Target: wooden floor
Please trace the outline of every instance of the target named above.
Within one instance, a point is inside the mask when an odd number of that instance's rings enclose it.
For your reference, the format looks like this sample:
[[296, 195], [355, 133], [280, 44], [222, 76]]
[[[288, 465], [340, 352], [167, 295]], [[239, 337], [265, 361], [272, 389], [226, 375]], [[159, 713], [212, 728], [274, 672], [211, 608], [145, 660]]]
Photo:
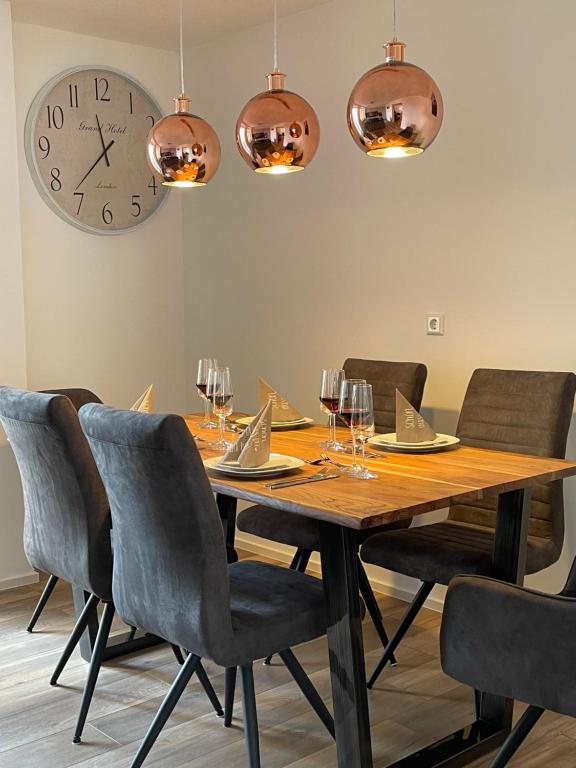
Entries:
[[[128, 768], [138, 744], [178, 668], [170, 649], [164, 646], [107, 664], [101, 673], [81, 746], [70, 742], [87, 666], [76, 653], [61, 677], [61, 685], [54, 689], [47, 683], [74, 620], [70, 592], [66, 585], [58, 586], [33, 635], [27, 634], [24, 628], [42, 585], [0, 592], [0, 768]], [[439, 615], [425, 609], [398, 652], [399, 666], [386, 671], [369, 695], [375, 767], [382, 768], [400, 757], [472, 720], [471, 693], [442, 674], [438, 661]], [[325, 731], [277, 658], [271, 667], [255, 664], [263, 768], [326, 768], [336, 765], [335, 749]], [[233, 729], [226, 729], [212, 711], [198, 683], [192, 682], [147, 761], [149, 768], [216, 768], [246, 766], [240, 708], [237, 704]], [[518, 768], [573, 768], [576, 764], [576, 721], [547, 713], [511, 766]], [[299, 647], [296, 653], [329, 706], [330, 690], [325, 640]], [[382, 597], [381, 604], [388, 629], [393, 629], [406, 605], [394, 599]], [[370, 623], [365, 626], [367, 669], [372, 669], [381, 651]], [[223, 698], [223, 670], [207, 662], [206, 667], [219, 696]], [[489, 759], [474, 762], [474, 768], [488, 768]]]

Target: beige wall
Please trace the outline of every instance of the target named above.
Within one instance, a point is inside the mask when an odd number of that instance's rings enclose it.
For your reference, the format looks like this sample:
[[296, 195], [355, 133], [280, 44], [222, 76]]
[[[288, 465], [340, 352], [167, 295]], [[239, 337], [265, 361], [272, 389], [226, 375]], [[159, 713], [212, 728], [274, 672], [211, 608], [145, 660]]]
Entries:
[[[73, 66], [94, 64], [107, 65], [126, 71], [147, 87], [166, 111], [178, 79], [177, 57], [172, 53], [23, 24], [14, 24], [15, 111], [9, 4], [0, 0], [0, 94], [3, 120], [0, 126], [0, 150], [5, 181], [0, 192], [0, 276], [2, 281], [1, 326], [4, 331], [0, 354], [0, 383], [26, 386], [26, 360], [28, 372], [27, 384], [31, 389], [76, 386], [89, 387], [106, 402], [127, 408], [150, 382], [155, 384], [157, 409], [179, 411], [184, 405], [184, 306], [181, 198], [172, 194], [160, 211], [135, 232], [113, 237], [100, 237], [86, 234], [61, 221], [42, 201], [30, 177], [24, 156], [23, 135], [26, 112], [37, 91], [55, 74]], [[10, 449], [0, 443], [0, 588], [31, 572], [22, 552], [22, 518], [21, 495], [16, 469]], [[24, 277], [24, 303], [22, 297], [22, 268]]]
[[148, 385], [154, 381], [158, 409], [181, 409], [184, 400], [182, 248], [182, 211], [179, 197], [171, 194], [165, 205], [136, 231], [118, 236], [95, 236], [79, 231], [54, 215], [39, 196], [25, 162], [22, 137], [27, 110], [37, 91], [56, 73], [77, 65], [101, 64], [121, 69], [136, 78], [150, 91], [164, 110], [168, 110], [177, 79], [177, 58], [173, 53], [23, 24], [16, 24], [14, 38], [18, 121], [22, 225], [29, 387], [87, 386], [107, 402], [127, 408]]
[[[280, 21], [280, 66], [288, 75], [287, 86], [301, 93], [316, 107], [322, 127], [321, 147], [313, 164], [302, 174], [270, 178], [251, 173], [237, 154], [233, 134], [237, 114], [248, 99], [262, 88], [270, 63], [270, 26], [245, 31], [197, 49], [189, 67], [194, 109], [212, 121], [223, 142], [223, 167], [209, 188], [191, 192], [185, 199], [185, 259], [188, 297], [187, 324], [190, 373], [196, 356], [214, 354], [232, 367], [240, 409], [255, 406], [257, 374], [265, 375], [309, 415], [319, 415], [316, 394], [320, 367], [338, 364], [348, 355], [425, 361], [430, 371], [424, 402], [440, 428], [453, 428], [470, 373], [478, 366], [571, 370], [576, 369], [574, 290], [576, 282], [576, 153], [571, 129], [576, 123], [576, 101], [572, 96], [576, 57], [573, 41], [576, 5], [572, 0], [553, 0], [544, 7], [535, 0], [403, 0], [399, 4], [399, 35], [408, 42], [407, 59], [428, 69], [442, 88], [446, 110], [445, 123], [437, 142], [421, 157], [392, 162], [364, 157], [347, 134], [344, 108], [356, 78], [383, 59], [381, 46], [391, 34], [389, 4], [379, 0], [335, 1]], [[576, 546], [576, 484], [567, 486], [567, 542], [562, 564], [534, 581], [552, 589], [559, 587]], [[428, 311], [446, 313], [447, 332], [443, 338], [425, 336], [425, 316]], [[547, 40], [554, 40], [554, 57], [540, 56], [543, 29]], [[389, 577], [399, 589], [411, 589], [410, 582]], [[569, 452], [576, 457], [574, 438]]]
[[[0, 188], [0, 283], [2, 294], [0, 305], [0, 325], [2, 340], [0, 344], [0, 383], [8, 383], [18, 386], [26, 386], [26, 357], [22, 276], [22, 261], [19, 218], [18, 172], [17, 159], [14, 150], [17, 140], [17, 130], [12, 45], [11, 4], [5, 0], [0, 0], [0, 115], [0, 161], [4, 174], [4, 182]], [[0, 588], [14, 585], [30, 580], [33, 575], [22, 551], [21, 538], [22, 505], [19, 478], [13, 455], [3, 433], [0, 435]]]

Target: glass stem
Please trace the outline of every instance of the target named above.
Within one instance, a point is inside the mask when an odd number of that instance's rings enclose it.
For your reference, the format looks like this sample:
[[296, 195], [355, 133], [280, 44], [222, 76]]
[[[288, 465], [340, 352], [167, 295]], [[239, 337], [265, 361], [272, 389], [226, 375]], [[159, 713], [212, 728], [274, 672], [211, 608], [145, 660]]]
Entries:
[[354, 430], [351, 430], [352, 438], [353, 463], [352, 464], [354, 468], [356, 466], [357, 458], [357, 454], [356, 439]]
[[361, 438], [360, 440], [361, 444], [361, 451], [362, 461], [361, 459], [362, 471], [364, 472], [366, 471], [366, 467], [365, 448], [365, 440]]
[[329, 444], [333, 446], [336, 442], [336, 431], [335, 433], [336, 421], [335, 414], [332, 412], [330, 412], [329, 417]]
[[225, 416], [221, 414], [218, 415], [219, 419], [220, 439], [221, 444], [225, 442]]
[[208, 424], [210, 423], [210, 403], [208, 399], [204, 397], [204, 407], [205, 423]]

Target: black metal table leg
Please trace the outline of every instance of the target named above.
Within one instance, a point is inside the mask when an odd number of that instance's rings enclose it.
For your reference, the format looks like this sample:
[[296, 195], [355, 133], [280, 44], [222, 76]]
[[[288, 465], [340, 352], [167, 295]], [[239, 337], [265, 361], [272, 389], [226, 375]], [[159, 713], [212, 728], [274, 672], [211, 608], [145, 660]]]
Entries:
[[216, 500], [222, 522], [224, 527], [228, 559], [228, 563], [238, 562], [238, 556], [235, 547], [236, 515], [237, 503], [237, 498], [218, 493], [216, 496]]
[[328, 614], [328, 638], [338, 762], [339, 768], [372, 768], [372, 758], [363, 646], [361, 606], [359, 592], [356, 539], [353, 530], [321, 521], [320, 526], [320, 544], [323, 580]]
[[[476, 698], [479, 717], [474, 723], [409, 756], [394, 763], [391, 768], [460, 768], [499, 747], [507, 738], [511, 730], [513, 701], [484, 693]], [[522, 584], [525, 571], [526, 553], [531, 492], [523, 489], [500, 494], [498, 502], [497, 519], [493, 556], [493, 573], [496, 578], [515, 584]]]

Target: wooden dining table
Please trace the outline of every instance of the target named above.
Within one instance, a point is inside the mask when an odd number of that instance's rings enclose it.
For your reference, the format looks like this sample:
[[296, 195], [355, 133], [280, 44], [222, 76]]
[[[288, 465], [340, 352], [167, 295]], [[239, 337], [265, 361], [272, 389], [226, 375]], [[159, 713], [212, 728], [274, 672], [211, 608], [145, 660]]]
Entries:
[[[263, 479], [246, 479], [208, 473], [226, 529], [228, 547], [233, 548], [237, 500], [252, 502], [319, 520], [322, 575], [329, 617], [328, 637], [338, 762], [339, 768], [372, 768], [372, 755], [362, 633], [362, 609], [359, 594], [356, 532], [447, 508], [452, 502], [498, 495], [497, 518], [493, 555], [493, 576], [511, 583], [522, 584], [525, 568], [531, 486], [576, 475], [576, 463], [570, 461], [461, 446], [452, 450], [418, 455], [387, 452], [367, 463], [379, 477], [366, 481], [343, 475], [331, 480], [271, 490]], [[438, 734], [438, 741], [393, 763], [394, 768], [462, 767], [499, 746], [511, 730], [513, 701], [484, 693], [480, 699], [476, 721], [454, 733]], [[326, 427], [312, 427], [272, 433], [272, 451], [311, 461], [320, 457], [320, 442], [326, 439]], [[192, 415], [184, 417], [204, 458], [215, 455], [206, 442], [214, 439], [214, 431], [199, 429], [200, 416]], [[315, 474], [319, 467], [307, 464], [290, 475], [294, 478]], [[351, 459], [339, 453], [333, 457], [346, 464]], [[340, 429], [340, 437], [347, 437], [346, 430]]]

